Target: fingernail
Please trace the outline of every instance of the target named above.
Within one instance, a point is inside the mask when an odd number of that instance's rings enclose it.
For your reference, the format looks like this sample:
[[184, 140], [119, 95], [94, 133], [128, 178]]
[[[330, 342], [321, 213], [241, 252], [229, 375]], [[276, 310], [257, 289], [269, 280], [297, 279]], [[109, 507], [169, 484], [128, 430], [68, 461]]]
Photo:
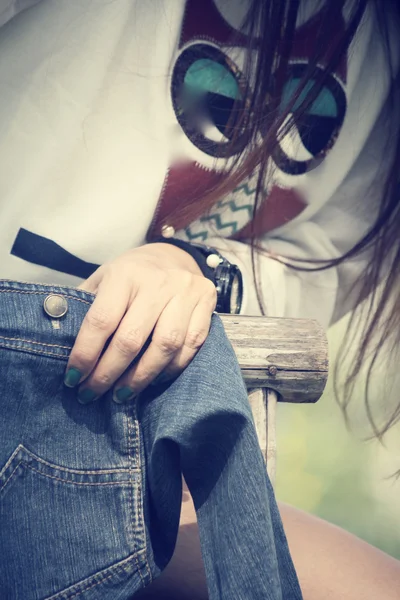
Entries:
[[80, 403], [85, 405], [94, 402], [97, 398], [98, 397], [94, 391], [88, 388], [84, 389], [79, 390], [78, 395], [78, 400]]
[[133, 399], [136, 395], [134, 391], [129, 387], [125, 386], [127, 387], [123, 387], [116, 390], [113, 396], [113, 400], [118, 404], [123, 404], [128, 402]]
[[82, 376], [82, 374], [78, 369], [71, 367], [66, 373], [64, 377], [64, 384], [68, 387], [72, 388], [77, 386]]

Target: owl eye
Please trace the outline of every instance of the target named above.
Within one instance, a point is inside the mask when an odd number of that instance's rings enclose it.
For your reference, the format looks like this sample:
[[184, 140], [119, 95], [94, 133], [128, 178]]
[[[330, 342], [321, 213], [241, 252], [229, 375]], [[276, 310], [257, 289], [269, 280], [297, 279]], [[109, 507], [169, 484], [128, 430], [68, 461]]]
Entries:
[[[238, 83], [236, 79], [226, 66], [210, 59], [198, 59], [190, 66], [184, 78], [183, 96], [189, 106], [192, 102], [200, 110], [198, 120], [203, 123], [205, 135], [214, 136], [216, 141], [228, 142], [230, 135], [228, 127], [236, 102], [241, 99], [241, 95]], [[221, 135], [212, 131], [217, 130]]]
[[235, 126], [244, 106], [244, 87], [240, 73], [232, 61], [217, 48], [204, 44], [197, 44], [185, 50], [178, 59], [174, 69], [172, 87], [172, 97], [177, 119], [185, 133], [194, 144], [203, 151], [212, 156], [229, 157], [242, 151], [246, 143], [246, 137], [243, 131], [239, 131]]
[[[281, 170], [289, 174], [300, 174], [311, 170], [319, 165], [333, 146], [336, 140], [344, 119], [346, 108], [346, 99], [344, 91], [339, 81], [330, 75], [316, 98], [304, 114], [296, 117], [296, 111], [311, 91], [315, 83], [311, 81], [307, 84], [293, 107], [294, 119], [293, 127], [280, 141], [274, 154], [274, 161]], [[291, 66], [289, 77], [283, 89], [280, 109], [283, 113], [290, 103], [299, 86], [307, 65], [296, 64]], [[288, 118], [293, 117], [292, 113]]]

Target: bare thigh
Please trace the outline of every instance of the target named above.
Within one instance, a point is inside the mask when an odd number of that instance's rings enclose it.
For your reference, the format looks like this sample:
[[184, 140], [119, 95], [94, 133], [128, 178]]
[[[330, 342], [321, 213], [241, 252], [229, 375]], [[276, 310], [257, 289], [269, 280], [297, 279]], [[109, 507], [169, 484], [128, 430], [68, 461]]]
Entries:
[[185, 486], [184, 488], [180, 524], [177, 542], [173, 558], [161, 576], [147, 588], [135, 596], [135, 598], [166, 600], [207, 600], [208, 597], [204, 569], [201, 554], [196, 515], [191, 497]]

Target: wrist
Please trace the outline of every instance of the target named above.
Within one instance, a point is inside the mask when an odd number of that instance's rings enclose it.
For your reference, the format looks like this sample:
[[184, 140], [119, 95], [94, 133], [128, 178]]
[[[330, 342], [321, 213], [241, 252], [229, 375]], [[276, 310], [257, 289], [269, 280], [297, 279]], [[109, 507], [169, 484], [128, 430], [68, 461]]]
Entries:
[[157, 252], [158, 256], [161, 256], [163, 261], [165, 261], [170, 268], [171, 264], [177, 267], [187, 271], [194, 275], [200, 276], [203, 275], [202, 271], [195, 259], [185, 250], [175, 245], [162, 242], [155, 242], [148, 245], [154, 248]]
[[243, 290], [243, 282], [240, 270], [236, 265], [229, 263], [216, 249], [194, 243], [191, 243], [169, 237], [167, 238], [159, 238], [153, 241], [154, 244], [172, 247], [186, 254], [196, 263], [198, 268], [203, 275], [215, 284], [217, 292], [217, 304], [216, 311], [220, 313], [239, 314], [241, 309]]

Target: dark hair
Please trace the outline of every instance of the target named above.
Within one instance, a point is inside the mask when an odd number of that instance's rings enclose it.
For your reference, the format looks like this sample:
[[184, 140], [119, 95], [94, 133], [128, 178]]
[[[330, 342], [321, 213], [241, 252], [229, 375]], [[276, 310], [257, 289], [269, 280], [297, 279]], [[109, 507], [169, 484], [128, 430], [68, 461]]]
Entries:
[[[187, 207], [185, 217], [193, 220], [204, 213], [220, 198], [232, 190], [252, 173], [257, 172], [257, 183], [250, 237], [253, 251], [253, 275], [257, 283], [256, 255], [263, 250], [258, 246], [256, 229], [257, 209], [263, 198], [269, 158], [276, 148], [278, 142], [314, 102], [328, 77], [332, 74], [345, 55], [361, 23], [367, 7], [375, 11], [375, 17], [379, 23], [386, 43], [388, 66], [393, 75], [387, 29], [388, 19], [397, 18], [400, 31], [400, 3], [396, 0], [324, 0], [320, 10], [320, 24], [309, 63], [300, 83], [284, 111], [278, 111], [282, 93], [279, 83], [287, 69], [292, 47], [301, 0], [250, 0], [250, 7], [241, 31], [250, 39], [244, 71], [248, 80], [258, 81], [253, 90], [248, 89], [246, 109], [237, 112], [231, 119], [232, 135], [247, 135], [247, 149], [234, 161], [225, 180], [206, 197]], [[328, 269], [367, 251], [370, 258], [359, 282], [359, 302], [368, 298], [362, 315], [353, 313], [350, 319], [349, 330], [342, 347], [338, 367], [346, 363], [354, 334], [363, 319], [363, 336], [355, 359], [350, 368], [342, 396], [342, 405], [345, 411], [351, 398], [355, 383], [365, 362], [369, 359], [365, 400], [368, 416], [375, 434], [379, 437], [400, 418], [400, 403], [383, 427], [378, 427], [374, 421], [369, 394], [369, 387], [372, 371], [380, 350], [385, 344], [400, 345], [400, 294], [396, 292], [400, 283], [400, 192], [399, 188], [400, 150], [400, 132], [392, 124], [397, 140], [395, 156], [382, 192], [379, 213], [367, 234], [361, 240], [354, 240], [354, 246], [346, 254], [330, 262], [314, 260], [293, 268], [307, 271]], [[392, 75], [391, 102], [399, 104], [399, 79]], [[332, 30], [332, 23], [338, 22], [346, 7], [347, 15], [344, 31], [339, 34]], [[261, 126], [265, 134], [261, 143], [258, 138]], [[259, 304], [262, 310], [262, 297], [257, 284]], [[317, 68], [322, 61], [325, 70]]]

